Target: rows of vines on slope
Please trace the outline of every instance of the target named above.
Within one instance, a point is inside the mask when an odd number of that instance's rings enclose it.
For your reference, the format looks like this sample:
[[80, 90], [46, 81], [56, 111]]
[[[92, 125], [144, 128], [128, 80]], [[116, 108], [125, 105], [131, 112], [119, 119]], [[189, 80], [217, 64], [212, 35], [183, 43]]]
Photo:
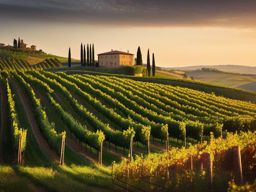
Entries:
[[[8, 81], [6, 82], [7, 90], [8, 110], [9, 113], [8, 116], [10, 119], [12, 132], [13, 134], [15, 149], [17, 150], [21, 150], [19, 151], [22, 152], [25, 150], [26, 146], [27, 130], [23, 129], [20, 124], [17, 115], [15, 102], [14, 100], [12, 91]], [[19, 148], [19, 141], [20, 143], [20, 149]], [[21, 142], [20, 140], [21, 138]]]
[[48, 72], [44, 72], [48, 78], [49, 77], [55, 79], [67, 88], [77, 94], [82, 98], [86, 99], [86, 101], [87, 101], [98, 110], [111, 119], [111, 120], [120, 125], [119, 129], [122, 130], [126, 130], [131, 127], [135, 129], [136, 133], [136, 134], [135, 138], [141, 142], [146, 144], [148, 137], [145, 135], [143, 130], [148, 129], [150, 129], [150, 127], [144, 126], [140, 124], [135, 123], [133, 120], [129, 119], [122, 118], [121, 116], [112, 109], [109, 109], [98, 100], [82, 90], [75, 84], [61, 77], [56, 74]]
[[40, 101], [36, 96], [30, 84], [25, 81], [21, 76], [15, 73], [14, 74], [15, 78], [16, 78], [25, 91], [31, 102], [36, 119], [41, 130], [43, 134], [46, 138], [49, 144], [54, 148], [57, 153], [60, 153], [59, 148], [60, 150], [60, 145], [61, 139], [63, 134], [65, 134], [64, 132], [62, 133], [57, 133], [55, 129], [53, 124], [50, 123], [46, 115], [46, 113], [44, 109], [42, 107]]
[[142, 96], [143, 95], [147, 95], [151, 97], [152, 98], [154, 98], [163, 104], [171, 106], [173, 106], [175, 101], [179, 104], [174, 107], [182, 107], [182, 109], [185, 105], [184, 112], [187, 113], [191, 113], [197, 116], [204, 116], [209, 117], [209, 115], [213, 116], [214, 117], [223, 117], [224, 115], [219, 113], [214, 110], [210, 109], [209, 106], [196, 103], [191, 101], [187, 99], [183, 99], [183, 97], [179, 97], [174, 94], [170, 93], [169, 92], [169, 97], [165, 97], [165, 95], [160, 95], [154, 92], [154, 91], [159, 86], [155, 85], [152, 90], [153, 91], [150, 91], [144, 87], [139, 82], [135, 83], [132, 82], [128, 80], [127, 82], [123, 80], [119, 81], [114, 76], [111, 80], [116, 83], [117, 82], [123, 86], [127, 87], [133, 90], [140, 90]]
[[[218, 112], [225, 114], [225, 113], [228, 115], [241, 114], [245, 114], [252, 115], [252, 113], [251, 112], [244, 109], [238, 108], [234, 106], [233, 107], [231, 103], [229, 106], [219, 102], [223, 99], [220, 97], [213, 101], [209, 100], [209, 94], [202, 94], [201, 92], [201, 95], [193, 95], [191, 90], [182, 88], [184, 89], [173, 87], [172, 88], [177, 95], [178, 96], [184, 95], [184, 96], [188, 99], [194, 98], [192, 99], [196, 101], [200, 100], [200, 102], [208, 106], [212, 106], [212, 108], [216, 110], [217, 109], [220, 111]], [[158, 90], [165, 90], [167, 94], [168, 92], [169, 94], [170, 90], [168, 87], [164, 87], [160, 86]], [[160, 89], [161, 88], [163, 89]], [[214, 105], [214, 108], [213, 107]]]
[[107, 87], [111, 87], [113, 89], [118, 90], [118, 92], [120, 92], [126, 95], [128, 95], [136, 101], [137, 101], [143, 105], [143, 106], [151, 108], [152, 110], [159, 109], [159, 108], [165, 112], [170, 113], [178, 118], [180, 118], [176, 116], [187, 116], [188, 119], [193, 119], [195, 118], [200, 119], [201, 117], [207, 115], [201, 112], [200, 113], [198, 116], [194, 116], [190, 114], [183, 112], [185, 111], [180, 110], [180, 106], [177, 102], [173, 101], [172, 102], [169, 106], [163, 103], [156, 99], [143, 94], [137, 91], [135, 95], [131, 90], [132, 89], [124, 89], [124, 87], [123, 86], [113, 82], [108, 78], [103, 78], [102, 76], [98, 77], [90, 76], [91, 79], [95, 79], [99, 82], [107, 86]]
[[[212, 158], [216, 155], [220, 153], [228, 150], [234, 147], [239, 146], [241, 150], [246, 149], [255, 151], [251, 154], [255, 153], [256, 139], [256, 132], [249, 132], [247, 133], [243, 132], [239, 134], [227, 134], [226, 138], [211, 139], [210, 143], [205, 142], [201, 144], [195, 145], [188, 148], [181, 148], [183, 149], [174, 148], [169, 151], [162, 154], [151, 154], [145, 157], [137, 156], [135, 160], [127, 163], [127, 160], [124, 160], [119, 164], [114, 165], [113, 173], [115, 177], [127, 177], [127, 172], [129, 169], [129, 178], [134, 178], [151, 177], [152, 180], [157, 179], [161, 180], [161, 176], [165, 176], [167, 168], [174, 166], [179, 166], [183, 165], [193, 156], [194, 159], [200, 159], [200, 156], [204, 153], [209, 153]], [[246, 162], [249, 163], [254, 166], [252, 162]], [[254, 164], [256, 159], [254, 159]]]
[[[122, 106], [119, 105], [120, 110], [121, 110], [126, 113], [127, 113], [127, 109], [125, 108], [130, 108], [129, 112], [134, 110], [137, 114], [140, 114], [146, 118], [148, 117], [152, 120], [158, 124], [152, 124], [154, 123], [147, 124], [152, 127], [151, 128], [152, 136], [154, 137], [163, 139], [164, 138], [166, 133], [161, 132], [164, 123], [171, 127], [170, 133], [171, 131], [170, 135], [177, 138], [182, 138], [182, 139], [187, 135], [184, 131], [184, 123], [177, 121], [174, 120], [169, 117], [165, 116], [162, 116], [153, 111], [146, 108], [141, 107], [140, 105], [133, 100], [129, 99], [126, 97], [121, 93], [117, 92], [112, 92], [112, 96], [110, 91], [105, 88], [106, 92], [104, 93], [100, 92], [101, 87], [99, 83], [94, 90], [98, 90], [93, 93], [90, 94], [95, 95], [107, 98], [107, 103], [113, 103], [112, 108], [117, 103], [120, 101], [122, 102]], [[190, 121], [190, 126], [194, 129], [194, 133], [190, 135], [190, 131], [187, 136], [189, 136], [196, 139], [200, 139], [202, 136], [202, 125], [200, 128], [197, 124], [197, 128], [194, 128], [194, 124]], [[90, 87], [92, 87], [91, 85], [82, 83], [82, 81], [79, 81], [73, 77], [74, 78], [65, 76], [74, 82], [78, 82], [82, 87], [82, 84], [86, 92], [90, 92], [90, 90], [86, 89], [86, 85]], [[138, 120], [139, 122], [144, 124], [149, 122], [146, 122], [142, 120], [134, 118], [134, 120]], [[128, 113], [128, 115], [132, 118], [133, 118], [133, 114], [132, 113]], [[117, 97], [114, 100], [113, 97]]]
[[51, 105], [55, 108], [55, 112], [61, 116], [61, 118], [65, 124], [69, 127], [69, 131], [71, 131], [76, 137], [77, 138], [84, 143], [98, 150], [100, 149], [101, 144], [104, 140], [105, 136], [104, 135], [101, 131], [93, 132], [89, 131], [86, 126], [82, 125], [73, 118], [70, 114], [63, 110], [63, 109], [60, 104], [58, 104], [50, 94], [54, 92], [46, 83], [29, 75], [24, 75], [22, 76], [31, 83], [35, 84], [35, 86], [42, 90], [46, 92]]
[[[182, 116], [179, 117], [179, 121], [176, 120], [169, 117], [163, 116], [158, 114], [151, 110], [146, 110], [148, 109], [137, 107], [141, 110], [136, 110], [136, 109], [136, 105], [137, 106], [141, 105], [138, 103], [135, 105], [131, 105], [130, 102], [126, 103], [126, 106], [130, 108], [131, 107], [139, 113], [144, 115], [146, 111], [146, 116], [152, 120], [157, 123], [162, 123], [167, 124], [170, 128], [169, 132], [170, 136], [172, 136], [178, 138], [184, 138], [184, 134], [189, 137], [197, 139], [201, 139], [203, 135], [204, 127], [205, 129], [205, 133], [209, 135], [210, 131], [216, 132], [215, 133], [215, 135], [220, 135], [220, 130], [215, 128], [218, 127], [214, 124], [215, 125], [208, 125], [207, 127], [201, 123], [197, 121], [194, 121], [188, 120]], [[158, 137], [162, 135], [159, 128], [155, 127], [152, 131], [154, 137]], [[120, 91], [125, 92], [124, 88], [118, 87], [118, 91], [116, 94], [118, 99], [119, 99], [120, 94], [118, 93]], [[184, 132], [183, 127], [184, 121], [188, 125], [186, 126], [187, 132]], [[151, 98], [150, 98], [153, 102], [155, 100]], [[113, 85], [112, 86], [116, 88], [116, 87], [117, 86]], [[134, 101], [133, 99], [134, 103], [136, 103], [135, 99]]]
[[[230, 118], [230, 116], [226, 116], [225, 115], [225, 119], [222, 119], [221, 118], [216, 122], [215, 121], [212, 125], [209, 125], [204, 128], [204, 134], [208, 135], [211, 132], [215, 132], [216, 135], [220, 135], [221, 131], [220, 133], [221, 129], [220, 131], [221, 126], [220, 125], [222, 124], [218, 124], [224, 122], [222, 121], [224, 121], [225, 124], [226, 120], [224, 120]], [[255, 129], [251, 126], [245, 126], [248, 127], [242, 130], [253, 130]], [[132, 86], [134, 86], [137, 84], [133, 85], [130, 81], [130, 83], [125, 83], [130, 85], [127, 86], [127, 90], [128, 89]], [[159, 88], [158, 88], [150, 83], [147, 83], [153, 86], [152, 87], [154, 88], [151, 88], [152, 90], [157, 89], [161, 89]], [[189, 102], [190, 98], [186, 95], [185, 94], [186, 99], [183, 101], [187, 102]], [[161, 93], [161, 97], [159, 94], [156, 94], [156, 98], [157, 97], [160, 99], [164, 98], [163, 97]], [[145, 89], [141, 88], [141, 92], [142, 91], [146, 92], [146, 89], [148, 89], [148, 87], [145, 87], [143, 84], [144, 88]], [[118, 83], [116, 79], [115, 83]], [[170, 94], [170, 92], [169, 92], [165, 94]], [[227, 129], [225, 125], [225, 131]], [[242, 110], [241, 113], [243, 112]], [[253, 120], [252, 123], [253, 125]], [[124, 84], [124, 82], [122, 83]], [[140, 84], [142, 84], [141, 82]], [[122, 85], [124, 86], [126, 85]], [[148, 94], [150, 94], [149, 92]], [[217, 100], [216, 102], [218, 102]], [[218, 122], [220, 122], [218, 123], [216, 123]], [[135, 88], [136, 90], [136, 87]]]
[[56, 59], [47, 59], [44, 61], [38, 64], [34, 65], [29, 64], [29, 63], [24, 60], [14, 59], [0, 59], [0, 69], [3, 71], [23, 71], [36, 70], [40, 70], [52, 68], [61, 66], [61, 63]]
[[[124, 114], [126, 115], [122, 117], [125, 118], [128, 116], [132, 119], [139, 124], [142, 124], [151, 127], [152, 135], [159, 138], [163, 138], [161, 131], [162, 124], [157, 124], [148, 120], [147, 118], [142, 116], [143, 115], [143, 111], [140, 112], [142, 113], [137, 113], [127, 107], [122, 103], [118, 100], [103, 92], [99, 89], [95, 89], [91, 84], [85, 83], [80, 80], [77, 78], [63, 74], [59, 74], [62, 76], [66, 79], [68, 79], [73, 82], [77, 85], [84, 91], [92, 95], [95, 95], [98, 99], [103, 100], [104, 100], [104, 103], [110, 107], [115, 108], [116, 113], [120, 114], [120, 111]], [[120, 94], [116, 93], [116, 98], [118, 98]], [[132, 101], [130, 104], [132, 105]]]
[[121, 131], [116, 130], [112, 129], [109, 125], [105, 124], [100, 120], [92, 113], [86, 109], [86, 108], [79, 104], [79, 103], [70, 93], [65, 87], [55, 80], [48, 78], [43, 75], [36, 72], [32, 72], [31, 74], [36, 77], [40, 79], [54, 88], [68, 100], [72, 108], [73, 107], [75, 109], [76, 113], [87, 120], [91, 124], [94, 129], [95, 132], [97, 129], [102, 131], [105, 135], [106, 136], [106, 140], [113, 143], [114, 144], [119, 146], [128, 148], [129, 146], [127, 139]]
[[[219, 96], [217, 96], [213, 94], [207, 94], [203, 92], [187, 88], [174, 87], [170, 86], [164, 86], [165, 89], [170, 90], [167, 88], [171, 88], [178, 91], [179, 92], [185, 93], [189, 92], [191, 96], [196, 97], [194, 98], [199, 98], [203, 100], [207, 103], [208, 102], [211, 104], [222, 107], [224, 106], [228, 108], [233, 108], [245, 110], [249, 110], [253, 112], [256, 112], [255, 106], [256, 105], [249, 102], [242, 101], [238, 100], [231, 99]], [[219, 102], [216, 102], [217, 101]]]

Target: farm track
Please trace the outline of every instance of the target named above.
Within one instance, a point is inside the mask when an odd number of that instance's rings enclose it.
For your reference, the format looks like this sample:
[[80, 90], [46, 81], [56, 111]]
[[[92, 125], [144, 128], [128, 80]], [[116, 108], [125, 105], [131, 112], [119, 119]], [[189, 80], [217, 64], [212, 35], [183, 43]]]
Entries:
[[[115, 151], [114, 151], [113, 147], [109, 148], [104, 148], [105, 151], [107, 149], [108, 152], [117, 157], [121, 157], [119, 158], [123, 157], [123, 154], [119, 153]], [[58, 94], [55, 92], [56, 100], [57, 100], [59, 104], [63, 106], [62, 104], [64, 104], [62, 96]], [[94, 160], [96, 158], [97, 160], [98, 157], [94, 157]], [[79, 143], [78, 145], [80, 145]]]
[[[76, 138], [72, 135], [71, 134], [68, 130], [66, 130], [68, 135], [66, 139], [66, 144], [71, 150], [80, 155], [85, 159], [91, 161], [89, 162], [96, 163], [97, 161], [97, 156], [96, 156], [92, 154], [86, 150], [82, 146]], [[47, 100], [45, 96], [39, 91], [36, 89], [34, 89], [35, 92], [37, 96], [40, 100], [43, 106], [46, 107], [47, 107]], [[62, 103], [58, 100], [61, 98], [57, 97], [57, 100], [60, 105], [62, 105]]]
[[4, 153], [3, 155], [4, 134], [4, 130], [6, 127], [6, 101], [7, 97], [6, 99], [4, 95], [5, 91], [4, 93], [4, 88], [1, 82], [0, 93], [1, 97], [0, 98], [1, 99], [0, 102], [1, 108], [0, 106], [1, 112], [0, 110], [1, 116], [1, 121], [0, 138], [0, 163], [3, 163], [3, 157]]
[[59, 159], [58, 155], [53, 151], [46, 140], [43, 136], [37, 124], [35, 117], [32, 115], [30, 114], [33, 114], [33, 111], [27, 96], [26, 97], [25, 93], [18, 84], [14, 81], [13, 84], [15, 89], [17, 90], [18, 96], [20, 98], [21, 102], [24, 107], [25, 112], [33, 133], [41, 151], [45, 153], [55, 162], [57, 162]]
[[[6, 88], [2, 82], [0, 86], [1, 102], [1, 127], [0, 140], [1, 138], [0, 145], [0, 161], [7, 163], [11, 163], [9, 162], [13, 161], [13, 155], [14, 155], [12, 150], [11, 141], [12, 136], [11, 135], [11, 130], [8, 130], [8, 124], [7, 105], [8, 100], [7, 96], [7, 92]], [[9, 139], [11, 140], [8, 140]]]

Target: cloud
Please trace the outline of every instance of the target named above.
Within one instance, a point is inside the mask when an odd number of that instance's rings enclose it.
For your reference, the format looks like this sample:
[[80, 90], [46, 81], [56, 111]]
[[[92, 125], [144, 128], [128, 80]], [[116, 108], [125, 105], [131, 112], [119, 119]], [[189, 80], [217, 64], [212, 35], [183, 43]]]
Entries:
[[133, 25], [164, 26], [193, 26], [197, 25], [204, 26], [230, 26], [253, 27], [256, 25], [256, 1], [252, 0], [75, 0], [77, 1], [64, 0], [0, 0], [0, 17], [8, 19], [21, 19], [37, 21], [67, 22], [95, 24]]

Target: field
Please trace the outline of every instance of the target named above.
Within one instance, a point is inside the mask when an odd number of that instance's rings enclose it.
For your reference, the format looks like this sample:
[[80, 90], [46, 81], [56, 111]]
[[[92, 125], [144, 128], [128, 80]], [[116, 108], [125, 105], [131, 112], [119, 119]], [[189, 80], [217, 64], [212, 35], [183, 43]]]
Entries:
[[234, 73], [230, 73], [218, 71], [209, 71], [195, 70], [197, 71], [192, 71], [186, 72], [188, 76], [192, 77], [196, 80], [199, 80], [208, 83], [216, 85], [234, 88], [244, 89], [245, 90], [252, 91], [256, 91], [256, 76], [254, 75], [250, 75]]
[[[256, 164], [255, 149], [256, 145], [255, 136], [256, 94], [239, 90], [213, 86], [196, 82], [178, 79], [148, 78], [117, 75], [84, 74], [83, 70], [70, 73], [66, 70], [57, 72], [45, 70], [56, 66], [46, 64], [30, 68], [20, 60], [1, 60], [2, 69], [0, 83], [1, 128], [0, 135], [0, 189], [4, 191], [12, 191], [17, 188], [21, 191], [168, 191], [172, 189], [176, 191], [187, 191], [190, 185], [191, 191], [206, 190], [209, 185], [214, 186], [214, 191], [224, 191], [238, 184], [248, 183], [253, 188]], [[236, 155], [230, 154], [235, 148], [240, 156], [243, 179], [236, 163], [229, 170], [226, 165], [229, 160], [235, 161]], [[210, 185], [209, 183], [209, 164], [214, 165]], [[192, 156], [194, 162], [192, 167], [187, 165]], [[201, 160], [206, 156], [209, 160]]]

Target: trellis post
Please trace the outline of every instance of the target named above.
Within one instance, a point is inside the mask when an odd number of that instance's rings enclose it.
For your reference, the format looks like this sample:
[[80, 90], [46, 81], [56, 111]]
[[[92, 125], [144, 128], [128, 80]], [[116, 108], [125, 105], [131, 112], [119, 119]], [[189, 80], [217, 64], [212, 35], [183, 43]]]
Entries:
[[66, 133], [64, 133], [66, 132], [62, 133], [61, 138], [61, 144], [60, 159], [59, 164], [62, 165], [64, 165], [64, 159], [65, 151], [65, 147]]
[[238, 176], [239, 179], [238, 179], [240, 183], [243, 183], [243, 171], [242, 166], [241, 151], [240, 146], [237, 146], [233, 148], [234, 158], [234, 167], [235, 171]]
[[22, 151], [21, 153], [22, 149], [22, 133], [19, 134], [18, 145], [18, 159], [17, 160], [18, 164], [21, 164], [22, 162]]

